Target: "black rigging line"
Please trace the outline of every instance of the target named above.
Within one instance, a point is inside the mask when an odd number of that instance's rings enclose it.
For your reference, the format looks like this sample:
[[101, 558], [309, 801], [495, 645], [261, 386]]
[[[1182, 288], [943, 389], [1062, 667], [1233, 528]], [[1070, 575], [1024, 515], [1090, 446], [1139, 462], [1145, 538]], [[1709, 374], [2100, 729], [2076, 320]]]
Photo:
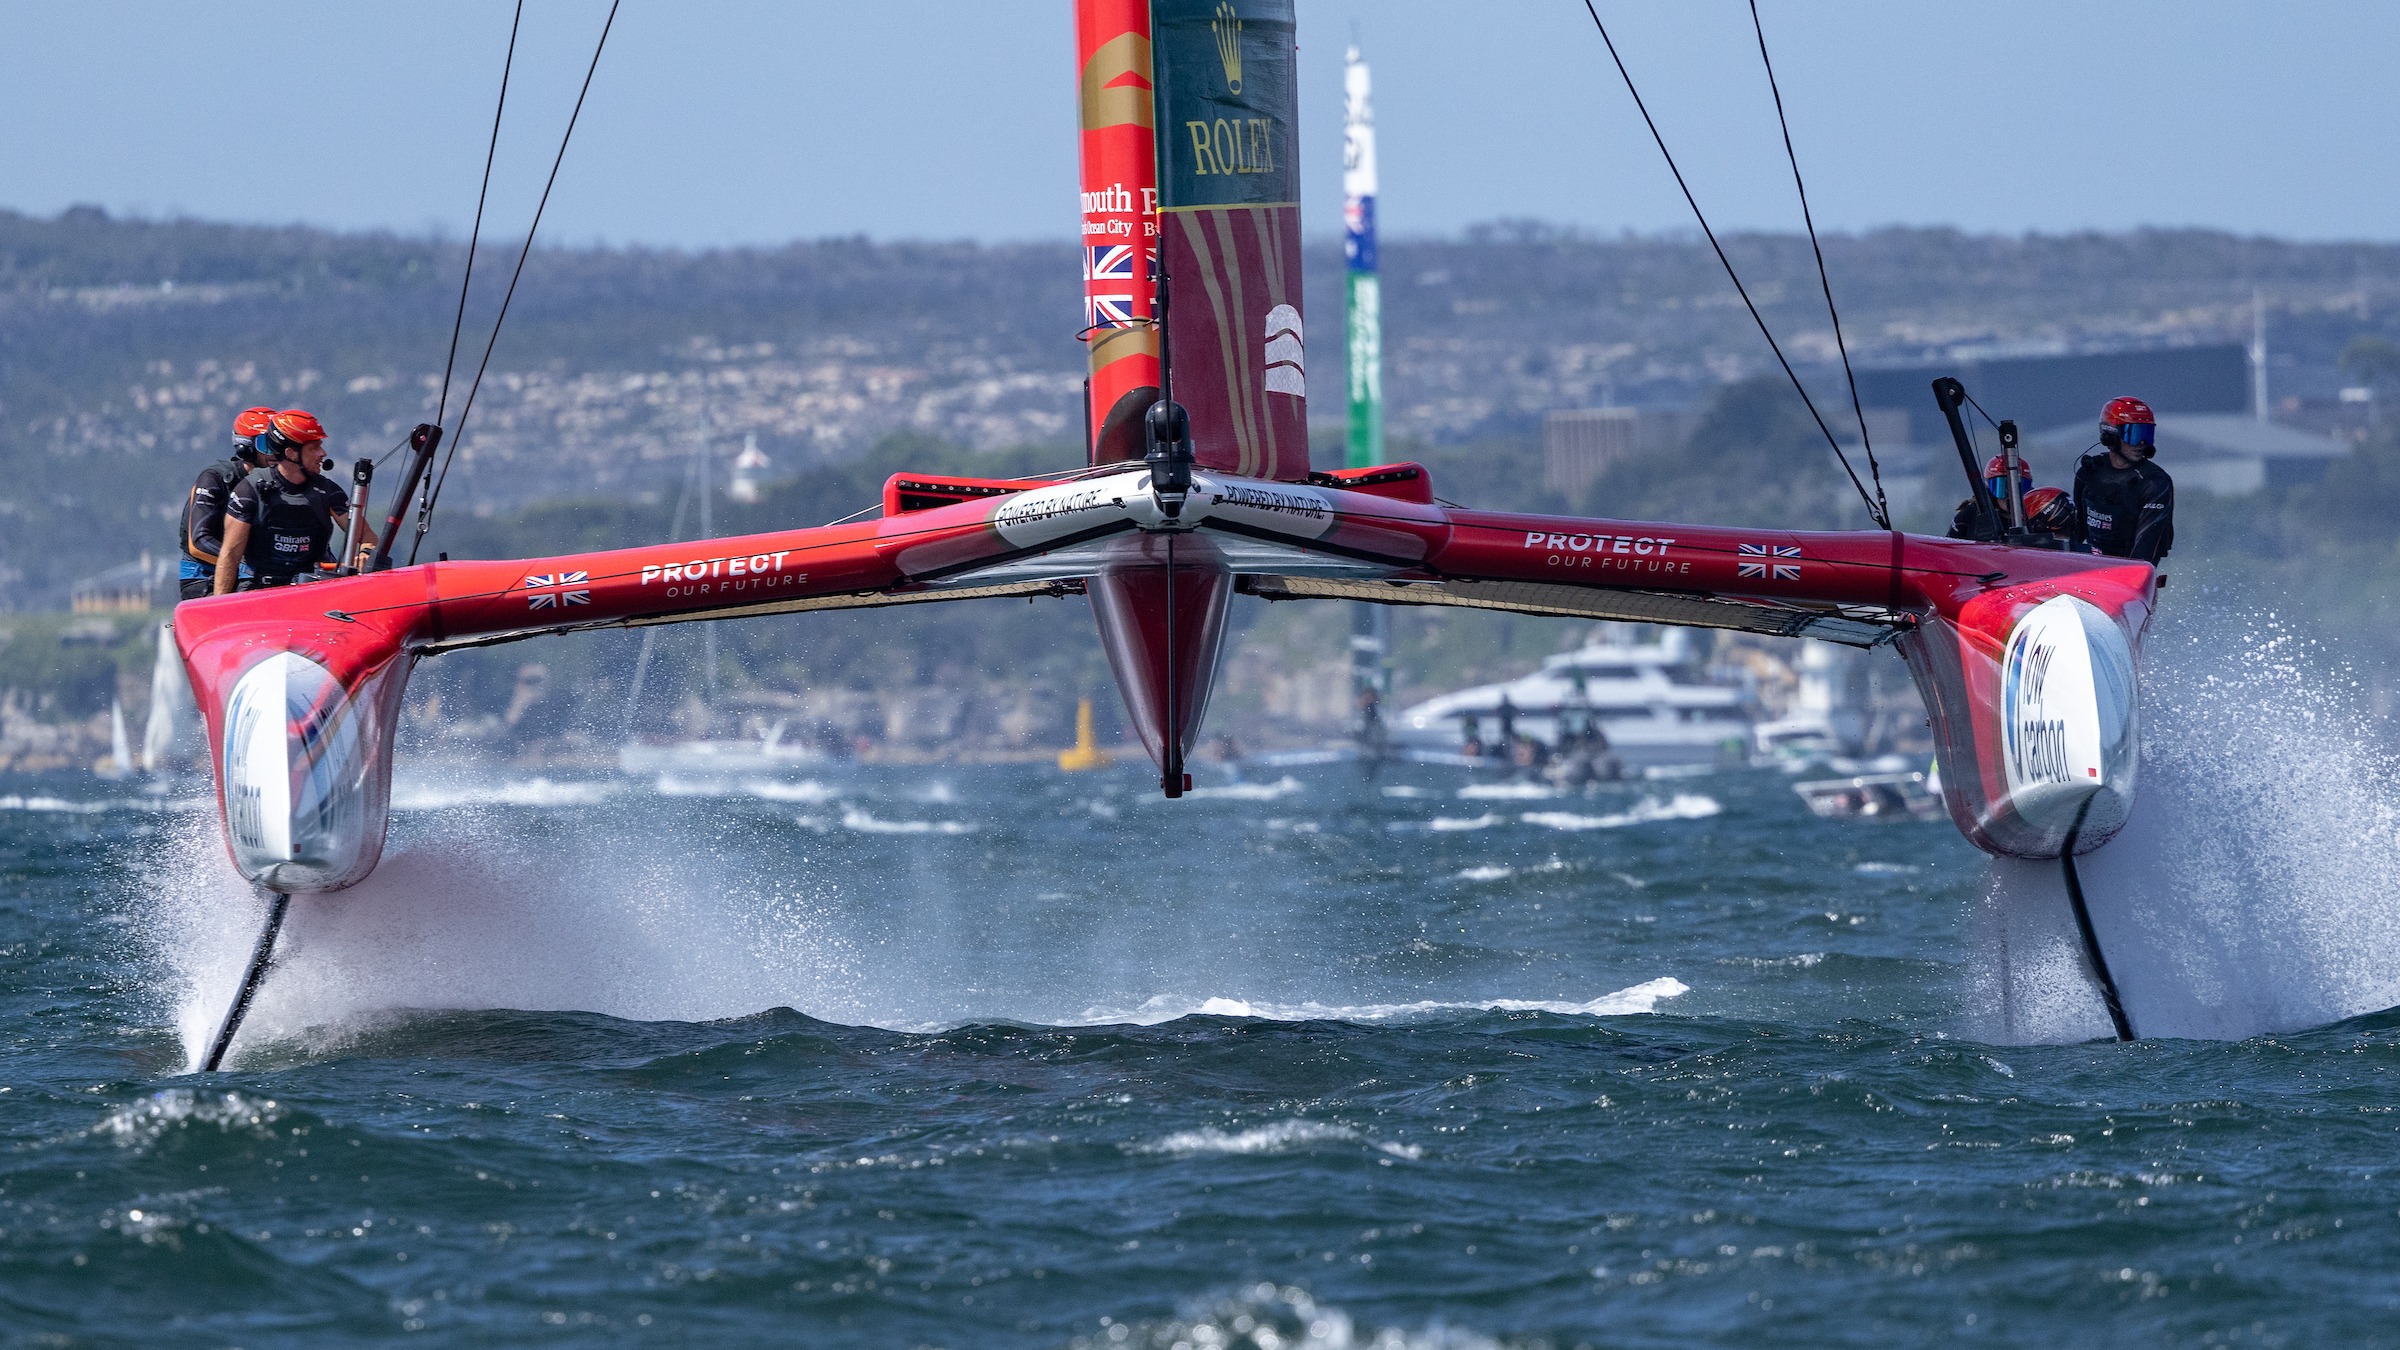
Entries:
[[478, 199], [448, 354], [437, 409], [436, 426], [445, 422], [447, 401], [463, 324], [464, 310], [468, 297], [496, 152], [496, 146], [513, 66], [513, 53], [521, 23], [523, 0], [518, 0], [509, 40]]
[[1880, 478], [1880, 471], [1830, 286], [1829, 275], [1813, 221], [1779, 89], [1771, 63], [1756, 0], [1749, 0], [1750, 12], [1789, 160], [1834, 332], [1865, 453], [1868, 458], [1876, 497], [1873, 512], [1879, 524], [1889, 530], [1888, 505]]
[[451, 437], [441, 468], [421, 510], [409, 558], [412, 565], [430, 527], [431, 516], [455, 458], [501, 328], [504, 323], [541, 220], [602, 55], [621, 1], [613, 0], [604, 25], [537, 207], [466, 399], [456, 434]]
[[1704, 233], [1754, 321], [1869, 510], [1881, 528], [1889, 529], [1888, 520], [1854, 469], [1763, 318], [1711, 228], [1640, 95], [1591, 0], [1583, 0], [1627, 88]]

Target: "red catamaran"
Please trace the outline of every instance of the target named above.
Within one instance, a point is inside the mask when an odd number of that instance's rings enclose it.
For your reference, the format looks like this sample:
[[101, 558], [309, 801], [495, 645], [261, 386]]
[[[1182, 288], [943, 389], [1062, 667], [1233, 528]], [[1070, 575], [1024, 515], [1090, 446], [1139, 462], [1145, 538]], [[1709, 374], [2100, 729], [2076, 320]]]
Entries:
[[[1202, 725], [1232, 596], [1468, 607], [1898, 645], [1932, 715], [1951, 818], [1974, 845], [2001, 856], [2064, 859], [2073, 896], [2073, 854], [2101, 847], [2124, 822], [2136, 787], [2136, 652], [2158, 584], [2150, 565], [2018, 544], [1925, 538], [1888, 530], [1831, 533], [1500, 513], [1441, 506], [1421, 465], [1314, 471], [1307, 447], [1292, 0], [1078, 0], [1089, 463], [1026, 480], [894, 475], [876, 520], [540, 559], [391, 566], [391, 540], [443, 434], [422, 426], [376, 554], [356, 576], [184, 604], [174, 628], [209, 730], [226, 842], [237, 869], [271, 898], [269, 923], [237, 1000], [204, 1060], [215, 1067], [265, 969], [289, 894], [342, 890], [374, 870], [386, 839], [394, 725], [415, 663], [456, 649], [603, 628], [949, 601], [1085, 596], [1135, 727], [1170, 798], [1186, 791], [1185, 753]], [[2095, 944], [2089, 949], [2121, 1034], [2130, 1034]], [[1968, 475], [1988, 520], [2002, 519], [1969, 462]], [[1955, 385], [1937, 391], [1956, 426]]]

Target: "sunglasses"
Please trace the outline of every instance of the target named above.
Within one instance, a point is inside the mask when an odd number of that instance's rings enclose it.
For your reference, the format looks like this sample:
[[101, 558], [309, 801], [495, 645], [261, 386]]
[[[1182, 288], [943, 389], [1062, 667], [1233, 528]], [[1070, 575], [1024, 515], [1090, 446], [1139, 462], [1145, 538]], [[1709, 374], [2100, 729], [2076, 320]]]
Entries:
[[2155, 450], [2156, 426], [2150, 423], [2128, 423], [2117, 428], [2121, 447], [2128, 450]]

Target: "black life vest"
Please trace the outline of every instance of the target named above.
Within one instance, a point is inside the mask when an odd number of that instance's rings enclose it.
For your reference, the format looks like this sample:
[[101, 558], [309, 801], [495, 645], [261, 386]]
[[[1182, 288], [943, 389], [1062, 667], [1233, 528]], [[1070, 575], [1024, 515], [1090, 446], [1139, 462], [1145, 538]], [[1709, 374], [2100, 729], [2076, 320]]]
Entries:
[[252, 529], [243, 560], [261, 578], [287, 577], [315, 572], [320, 562], [332, 560], [336, 517], [348, 514], [348, 495], [326, 475], [313, 474], [297, 485], [286, 480], [273, 464], [252, 472], [233, 492], [227, 515], [249, 522]]

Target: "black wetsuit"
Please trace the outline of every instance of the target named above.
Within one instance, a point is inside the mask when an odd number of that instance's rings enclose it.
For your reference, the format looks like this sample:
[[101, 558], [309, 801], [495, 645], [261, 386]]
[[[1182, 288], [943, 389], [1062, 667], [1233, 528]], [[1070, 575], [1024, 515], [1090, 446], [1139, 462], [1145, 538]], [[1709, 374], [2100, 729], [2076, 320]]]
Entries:
[[247, 521], [252, 528], [243, 559], [262, 586], [282, 585], [299, 576], [314, 576], [320, 562], [333, 560], [336, 517], [348, 514], [349, 504], [345, 490], [324, 474], [314, 474], [298, 485], [290, 482], [271, 464], [250, 474], [235, 488], [227, 508], [227, 518]]
[[251, 472], [249, 466], [231, 457], [210, 464], [200, 472], [187, 498], [187, 507], [180, 520], [177, 546], [186, 561], [179, 584], [181, 599], [201, 598], [213, 593], [213, 576], [221, 544], [227, 503], [235, 487]]
[[2095, 553], [2157, 563], [2168, 555], [2173, 543], [2173, 484], [2170, 476], [2151, 462], [2143, 459], [2122, 470], [2114, 466], [2105, 448], [2087, 453], [2077, 466], [2073, 493], [2086, 544]]

